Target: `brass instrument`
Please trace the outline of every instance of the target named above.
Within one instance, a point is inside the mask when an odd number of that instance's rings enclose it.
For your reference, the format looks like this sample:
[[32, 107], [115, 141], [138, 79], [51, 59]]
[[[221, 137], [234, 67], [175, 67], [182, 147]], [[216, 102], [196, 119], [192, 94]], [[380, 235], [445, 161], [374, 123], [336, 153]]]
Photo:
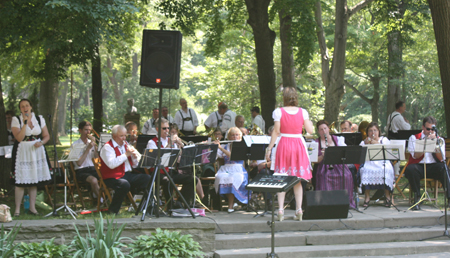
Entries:
[[336, 128], [336, 122], [334, 121], [330, 124], [329, 128], [330, 132], [334, 133], [332, 134], [337, 134], [339, 133], [337, 129]]
[[358, 130], [361, 134], [362, 136], [362, 140], [364, 140], [368, 137], [367, 136], [366, 130], [369, 124], [370, 123], [366, 121], [362, 121], [359, 125]]
[[254, 124], [253, 125], [251, 132], [250, 131], [249, 135], [264, 135], [263, 131], [262, 130], [258, 125]]

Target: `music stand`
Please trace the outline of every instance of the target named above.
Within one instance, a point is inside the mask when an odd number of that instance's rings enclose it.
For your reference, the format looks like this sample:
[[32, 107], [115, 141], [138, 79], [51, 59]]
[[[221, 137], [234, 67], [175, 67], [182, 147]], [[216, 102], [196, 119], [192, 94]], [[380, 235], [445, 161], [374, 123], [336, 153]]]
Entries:
[[360, 144], [362, 140], [362, 134], [359, 132], [355, 133], [340, 133], [334, 134], [332, 135], [337, 136], [343, 137], [345, 138], [345, 142], [347, 146], [356, 146]]
[[[384, 190], [386, 190], [386, 160], [392, 161], [396, 161], [398, 162], [405, 159], [403, 145], [395, 144], [371, 144], [366, 146], [368, 155], [366, 157], [366, 161], [383, 161], [383, 169], [384, 175], [383, 180]], [[390, 200], [388, 200], [385, 194], [385, 191], [383, 191], [383, 195], [375, 201], [378, 202], [383, 196], [387, 200], [387, 204], [392, 205], [400, 212], [397, 206], [393, 204], [392, 200], [393, 196], [392, 195]], [[369, 205], [363, 210], [365, 210], [371, 205]]]
[[[338, 164], [342, 164], [342, 182], [341, 189], [346, 191], [345, 184], [345, 169], [344, 164], [363, 164], [366, 157], [366, 151], [367, 147], [363, 146], [333, 146], [327, 148], [324, 155], [323, 164], [327, 165]], [[359, 198], [356, 190], [355, 198]], [[357, 205], [355, 210], [359, 211]]]
[[[196, 184], [197, 184], [195, 167], [201, 165], [209, 164], [215, 162], [217, 154], [218, 145], [213, 143], [211, 144], [191, 145], [184, 147], [183, 152], [181, 156], [179, 167], [182, 168], [188, 167], [192, 167], [193, 171], [194, 183], [194, 191], [196, 191]], [[194, 197], [193, 207], [195, 207], [195, 202], [198, 201], [207, 211], [211, 212], [201, 201], [197, 193], [195, 193], [195, 199]]]
[[136, 141], [136, 151], [137, 149], [139, 153], [143, 154], [144, 150], [145, 150], [147, 145], [148, 145], [149, 140], [150, 140], [157, 136], [156, 135], [152, 135], [140, 134], [142, 135], [138, 135], [138, 137]]
[[[436, 153], [436, 141], [425, 138], [424, 140], [416, 140], [414, 151], [416, 153]], [[422, 202], [426, 200], [432, 203], [431, 198], [428, 193], [427, 190], [427, 171], [426, 166], [427, 164], [425, 160], [423, 164], [424, 166], [424, 192], [421, 196], [419, 200], [409, 208], [407, 209], [409, 210], [411, 209]], [[433, 206], [437, 208], [440, 210], [440, 208], [436, 205]]]
[[[84, 151], [86, 147], [84, 144], [75, 144], [69, 149], [65, 150], [65, 152], [62, 157], [62, 160], [58, 160], [58, 164], [63, 163], [77, 161], [81, 155]], [[77, 213], [70, 208], [67, 204], [67, 173], [64, 169], [64, 202], [62, 206], [55, 210], [55, 213], [64, 208], [72, 217], [76, 220]], [[53, 212], [49, 213], [44, 217], [47, 217], [53, 214]], [[56, 187], [52, 190], [56, 192]], [[56, 200], [54, 200], [55, 204], [56, 206]]]
[[411, 135], [414, 135], [419, 133], [423, 130], [398, 130], [397, 133], [396, 138], [394, 139], [399, 140], [407, 140], [406, 143], [405, 148], [409, 147], [408, 146], [408, 141]]
[[[180, 149], [146, 149], [139, 163], [139, 167], [143, 168], [147, 168], [154, 167], [154, 172], [150, 188], [145, 191], [148, 193], [144, 193], [143, 197], [136, 212], [136, 216], [142, 209], [143, 213], [140, 221], [144, 221], [148, 206], [150, 200], [154, 201], [152, 194], [153, 186], [158, 175], [162, 172], [166, 175], [170, 183], [179, 195], [184, 203], [188, 209], [193, 218], [195, 218], [195, 215], [189, 207], [186, 201], [182, 195], [179, 191], [169, 174], [165, 169], [165, 167], [173, 166], [176, 162], [179, 154]], [[159, 200], [157, 200], [156, 205], [156, 214], [159, 218]], [[159, 187], [157, 187], [156, 191], [159, 191]]]
[[199, 135], [195, 136], [182, 136], [178, 137], [185, 141], [188, 142], [198, 143], [201, 142], [206, 141], [208, 140], [208, 136], [202, 136]]

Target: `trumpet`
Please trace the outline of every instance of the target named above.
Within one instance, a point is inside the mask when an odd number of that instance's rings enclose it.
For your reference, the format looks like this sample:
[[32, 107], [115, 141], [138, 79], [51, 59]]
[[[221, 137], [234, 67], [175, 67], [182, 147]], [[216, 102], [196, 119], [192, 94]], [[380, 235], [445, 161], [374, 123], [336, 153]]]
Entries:
[[136, 150], [134, 146], [125, 141], [125, 144], [128, 150], [130, 150], [135, 156], [136, 154], [136, 159], [139, 161], [140, 160], [142, 155]]

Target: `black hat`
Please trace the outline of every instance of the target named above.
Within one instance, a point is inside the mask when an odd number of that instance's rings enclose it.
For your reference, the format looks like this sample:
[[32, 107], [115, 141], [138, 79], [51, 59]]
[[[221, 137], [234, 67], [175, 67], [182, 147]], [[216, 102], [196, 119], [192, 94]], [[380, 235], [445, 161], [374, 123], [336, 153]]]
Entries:
[[256, 106], [254, 107], [250, 110], [251, 112], [256, 111], [254, 112], [260, 113], [260, 108]]

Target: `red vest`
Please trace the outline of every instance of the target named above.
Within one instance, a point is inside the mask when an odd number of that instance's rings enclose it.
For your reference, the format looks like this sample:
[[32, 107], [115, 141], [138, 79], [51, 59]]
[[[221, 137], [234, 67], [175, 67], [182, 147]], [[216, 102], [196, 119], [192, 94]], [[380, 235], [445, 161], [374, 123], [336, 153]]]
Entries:
[[[122, 178], [125, 174], [125, 162], [113, 169], [109, 168], [100, 156], [101, 165], [100, 169], [103, 179], [115, 178], [116, 179]], [[117, 157], [121, 155], [122, 155], [118, 147], [113, 147], [113, 145], [112, 140], [111, 140], [104, 144], [108, 144], [109, 145], [114, 148], [116, 156]], [[131, 157], [131, 156], [127, 158], [129, 161], [131, 167], [133, 163]], [[125, 144], [125, 150], [127, 150], [127, 146]]]
[[[413, 158], [412, 155], [410, 155], [408, 163], [408, 165], [411, 164], [416, 164], [420, 162], [424, 157], [424, 153], [423, 155], [416, 159]], [[433, 158], [435, 159], [436, 163], [439, 163], [440, 162], [436, 156], [436, 154], [434, 153], [432, 153]], [[415, 135], [416, 139], [420, 139], [422, 135], [422, 132], [419, 133]]]

